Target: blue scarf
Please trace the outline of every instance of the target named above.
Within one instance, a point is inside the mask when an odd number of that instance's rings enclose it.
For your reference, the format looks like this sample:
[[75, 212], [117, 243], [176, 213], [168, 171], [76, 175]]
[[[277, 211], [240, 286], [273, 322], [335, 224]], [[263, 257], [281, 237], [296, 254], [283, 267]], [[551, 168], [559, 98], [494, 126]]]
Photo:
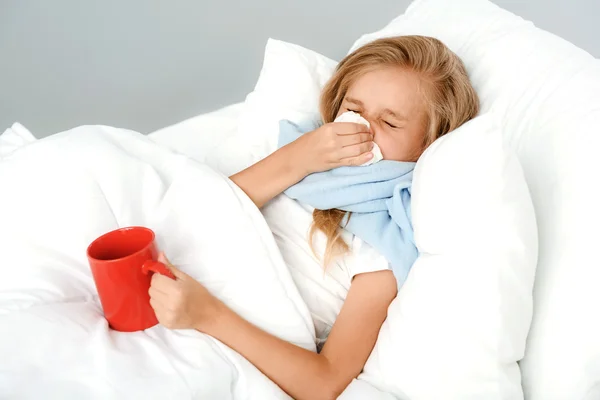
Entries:
[[[326, 210], [335, 208], [352, 213], [350, 218], [346, 217], [342, 222], [342, 226], [380, 252], [389, 261], [400, 288], [405, 281], [412, 266], [419, 254], [415, 245], [411, 217], [411, 191], [412, 177], [415, 163], [383, 160], [370, 166], [358, 167], [339, 167], [329, 171], [311, 174], [295, 185], [286, 190], [285, 194], [294, 199], [320, 210]], [[298, 125], [286, 120], [280, 121], [279, 147], [287, 145], [305, 133], [315, 129], [319, 126], [314, 122]]]

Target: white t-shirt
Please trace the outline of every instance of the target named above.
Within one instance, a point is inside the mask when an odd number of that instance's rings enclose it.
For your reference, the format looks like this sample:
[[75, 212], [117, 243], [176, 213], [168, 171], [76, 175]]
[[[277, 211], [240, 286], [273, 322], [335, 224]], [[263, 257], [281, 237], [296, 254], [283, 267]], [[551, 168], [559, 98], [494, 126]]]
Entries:
[[319, 232], [315, 236], [315, 251], [319, 258], [314, 255], [308, 242], [308, 235], [312, 222], [312, 209], [284, 195], [280, 195], [263, 208], [263, 213], [273, 233], [281, 252], [302, 297], [310, 310], [316, 331], [317, 344], [321, 345], [326, 339], [343, 305], [353, 277], [358, 274], [390, 269], [388, 261], [375, 249], [348, 231], [343, 231], [342, 236], [351, 249], [348, 253], [336, 259], [324, 270], [322, 262], [326, 241], [325, 235]]

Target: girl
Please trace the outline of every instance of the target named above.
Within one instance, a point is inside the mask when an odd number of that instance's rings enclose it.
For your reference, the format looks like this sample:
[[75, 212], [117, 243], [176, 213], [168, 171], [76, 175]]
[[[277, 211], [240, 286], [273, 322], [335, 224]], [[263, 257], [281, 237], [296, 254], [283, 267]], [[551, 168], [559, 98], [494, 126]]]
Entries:
[[[254, 202], [259, 208], [310, 174], [344, 166], [360, 166], [372, 157], [373, 142], [377, 143], [385, 160], [415, 161], [433, 141], [474, 117], [478, 111], [478, 99], [460, 59], [437, 39], [419, 36], [404, 36], [377, 40], [358, 49], [343, 59], [322, 92], [321, 109], [324, 125], [306, 134], [231, 178]], [[241, 354], [295, 399], [335, 399], [361, 371], [374, 346], [390, 304], [397, 294], [396, 280], [387, 263], [373, 248], [348, 234], [340, 225], [345, 214], [337, 210], [314, 210], [312, 233], [320, 231], [325, 235], [311, 235], [310, 240], [326, 240], [324, 259], [338, 263], [336, 270], [347, 268], [354, 263], [338, 261], [358, 256], [362, 265], [345, 272], [349, 288], [337, 319], [330, 321], [314, 321], [318, 336], [328, 339], [318, 354], [278, 339], [250, 324], [209, 293], [200, 283], [169, 264], [177, 280], [172, 280], [158, 274], [153, 275], [150, 291], [151, 303], [161, 324], [172, 329], [192, 328], [213, 336]], [[347, 111], [357, 112], [370, 123], [370, 128], [362, 124], [332, 122], [339, 115]], [[312, 303], [306, 298], [310, 310]], [[163, 263], [169, 262], [161, 255]]]

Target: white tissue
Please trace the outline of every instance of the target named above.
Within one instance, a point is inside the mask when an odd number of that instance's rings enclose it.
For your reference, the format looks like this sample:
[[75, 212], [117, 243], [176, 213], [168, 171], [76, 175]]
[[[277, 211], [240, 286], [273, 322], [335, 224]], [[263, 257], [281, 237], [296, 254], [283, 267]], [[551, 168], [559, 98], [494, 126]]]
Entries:
[[[363, 124], [367, 126], [370, 130], [370, 123], [359, 114], [355, 112], [351, 111], [347, 111], [336, 118], [334, 122], [349, 122]], [[370, 160], [360, 166], [367, 166], [373, 164], [382, 160], [383, 158], [381, 151], [378, 145], [375, 142], [372, 151], [373, 156]]]

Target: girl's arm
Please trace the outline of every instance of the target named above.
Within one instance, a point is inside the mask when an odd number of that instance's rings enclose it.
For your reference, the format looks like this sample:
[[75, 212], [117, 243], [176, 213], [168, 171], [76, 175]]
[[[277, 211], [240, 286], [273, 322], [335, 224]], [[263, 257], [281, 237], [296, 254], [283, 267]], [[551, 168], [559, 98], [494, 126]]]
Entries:
[[293, 143], [279, 149], [264, 159], [244, 170], [230, 177], [233, 182], [244, 191], [249, 198], [255, 203], [258, 208], [262, 208], [266, 203], [284, 191], [288, 188], [301, 180], [308, 174], [302, 164], [297, 161], [295, 156], [298, 150]]
[[357, 275], [354, 279], [343, 307], [320, 354], [314, 353], [289, 343], [267, 333], [246, 321], [228, 308], [224, 308], [219, 317], [208, 326], [198, 326], [198, 330], [206, 332], [240, 353], [291, 396], [296, 399], [336, 399], [353, 379], [359, 375], [375, 344], [380, 329], [387, 315], [387, 309], [397, 292], [396, 281], [391, 271], [379, 271]]
[[371, 152], [373, 136], [364, 125], [352, 123], [328, 123], [313, 131], [303, 135], [295, 141], [279, 149], [264, 159], [229, 178], [242, 189], [255, 204], [259, 208], [291, 186], [298, 182], [311, 173], [322, 171], [345, 165], [360, 165], [372, 158]]
[[171, 265], [161, 253], [159, 260], [169, 266], [175, 276], [174, 280], [159, 274], [153, 274], [150, 292], [150, 302], [160, 323], [169, 329], [183, 329], [194, 328], [216, 338], [241, 354], [295, 399], [335, 399], [361, 371], [376, 342], [380, 328], [386, 317], [388, 306], [397, 294], [396, 280], [390, 270], [358, 274], [354, 278], [340, 313], [320, 354], [312, 352], [289, 343], [267, 333], [246, 321], [208, 292], [199, 282]]

